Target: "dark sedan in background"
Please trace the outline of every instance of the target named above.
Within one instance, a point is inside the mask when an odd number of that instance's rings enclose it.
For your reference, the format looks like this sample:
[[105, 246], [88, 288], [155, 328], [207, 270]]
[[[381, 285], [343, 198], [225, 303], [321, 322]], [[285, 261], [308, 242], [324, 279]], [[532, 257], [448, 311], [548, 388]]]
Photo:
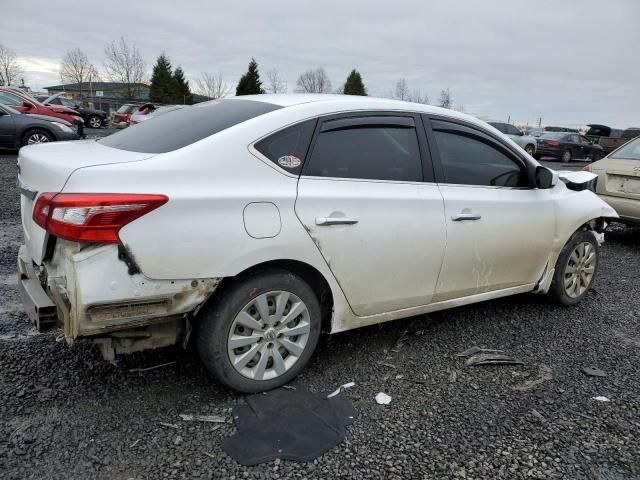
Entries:
[[25, 145], [65, 140], [74, 140], [80, 138], [70, 123], [58, 118], [40, 115], [24, 114], [10, 107], [4, 105], [0, 105], [0, 147], [15, 149]]
[[602, 147], [594, 143], [586, 137], [577, 133], [559, 132], [547, 132], [537, 138], [537, 146], [535, 156], [536, 160], [545, 157], [552, 157], [566, 163], [578, 159], [591, 161], [595, 161], [604, 157], [604, 152]]
[[109, 120], [108, 115], [105, 111], [90, 108], [86, 108], [79, 105], [74, 101], [64, 97], [60, 93], [49, 97], [45, 96], [35, 96], [36, 99], [46, 105], [59, 105], [71, 108], [79, 113], [82, 117], [85, 123], [85, 126], [92, 128], [99, 128], [108, 126]]

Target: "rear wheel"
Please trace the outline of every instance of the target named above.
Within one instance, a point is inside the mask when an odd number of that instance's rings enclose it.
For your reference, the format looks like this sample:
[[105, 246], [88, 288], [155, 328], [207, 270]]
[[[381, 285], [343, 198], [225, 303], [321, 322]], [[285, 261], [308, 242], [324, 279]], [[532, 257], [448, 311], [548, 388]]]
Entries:
[[88, 119], [88, 123], [89, 127], [94, 128], [101, 128], [103, 123], [101, 118], [99, 116], [95, 115], [91, 115]]
[[599, 249], [598, 244], [593, 233], [586, 230], [581, 230], [575, 233], [563, 249], [557, 261], [549, 294], [553, 300], [562, 305], [572, 305], [581, 301], [591, 288], [597, 270], [599, 257]]
[[45, 130], [41, 129], [34, 129], [26, 132], [23, 136], [21, 144], [22, 146], [41, 143], [46, 143], [50, 142], [54, 140], [53, 136]]
[[320, 304], [314, 292], [302, 278], [284, 270], [269, 270], [256, 273], [238, 281], [221, 293], [217, 301], [210, 303], [200, 314], [200, 322], [197, 341], [200, 357], [209, 371], [224, 384], [239, 391], [249, 393], [269, 390], [285, 384], [298, 375], [313, 354], [320, 334], [321, 322]]
[[564, 163], [568, 163], [571, 161], [572, 157], [572, 155], [571, 150], [568, 150], [568, 149], [564, 151], [562, 155], [561, 160]]
[[529, 145], [526, 145], [524, 151], [525, 149], [526, 153], [530, 155], [530, 156], [534, 156], [535, 151], [535, 147], [531, 144], [527, 144]]

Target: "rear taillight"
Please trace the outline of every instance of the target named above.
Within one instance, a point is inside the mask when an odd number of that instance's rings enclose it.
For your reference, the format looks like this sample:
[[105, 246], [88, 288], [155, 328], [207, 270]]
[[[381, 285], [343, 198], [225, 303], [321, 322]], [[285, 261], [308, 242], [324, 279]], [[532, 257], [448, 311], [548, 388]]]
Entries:
[[120, 243], [118, 231], [129, 223], [168, 202], [168, 197], [161, 195], [131, 194], [85, 194], [43, 193], [38, 198], [34, 207], [33, 218], [36, 223], [54, 236], [73, 241], [88, 243]]
[[550, 140], [548, 142], [547, 140], [547, 145], [553, 147], [558, 147], [560, 145], [560, 141]]

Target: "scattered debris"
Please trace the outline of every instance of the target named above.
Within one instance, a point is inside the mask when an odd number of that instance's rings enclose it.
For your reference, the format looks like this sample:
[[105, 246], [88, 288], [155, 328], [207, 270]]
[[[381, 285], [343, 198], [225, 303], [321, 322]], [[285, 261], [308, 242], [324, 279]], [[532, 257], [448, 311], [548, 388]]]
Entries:
[[179, 445], [181, 444], [183, 439], [182, 438], [181, 436], [177, 435], [173, 440], [174, 445]]
[[408, 331], [406, 329], [401, 335], [399, 339], [396, 342], [394, 346], [391, 350], [391, 352], [398, 353], [399, 351], [402, 347], [405, 340], [406, 340]]
[[608, 397], [604, 396], [595, 396], [597, 397], [592, 397], [592, 399], [597, 401], [604, 402], [610, 402], [610, 400]]
[[129, 370], [129, 372], [133, 373], [134, 372], [143, 372], [160, 368], [168, 366], [177, 363], [174, 361], [170, 361], [172, 362], [169, 362], [153, 366], [144, 368], [134, 368]]
[[340, 386], [333, 392], [329, 394], [326, 398], [331, 398], [337, 395], [343, 390], [351, 388], [355, 386], [355, 382], [352, 381], [347, 383]]
[[129, 448], [133, 448], [142, 440], [138, 439], [132, 444], [131, 444]]
[[514, 386], [513, 389], [521, 392], [528, 391], [547, 381], [551, 380], [553, 378], [552, 371], [548, 366], [542, 365], [540, 367], [538, 377], [534, 379], [525, 381], [524, 383]]
[[394, 369], [398, 368], [394, 365], [389, 363], [383, 362], [377, 362], [379, 365]]
[[297, 389], [293, 386], [289, 385], [286, 385], [282, 386], [282, 388], [290, 390], [295, 390]]
[[386, 405], [390, 403], [392, 399], [389, 395], [383, 392], [381, 392], [376, 395], [375, 399], [378, 404], [382, 405]]
[[512, 365], [516, 364], [523, 365], [524, 363], [512, 357], [501, 354], [481, 353], [473, 356], [469, 358], [464, 364], [468, 366], [487, 365]]
[[216, 415], [199, 415], [183, 414], [179, 414], [180, 418], [184, 421], [197, 421], [202, 422], [221, 423], [225, 423], [226, 419], [224, 417]]
[[541, 413], [534, 409], [531, 409], [531, 411], [532, 415], [541, 420], [544, 421], [545, 419], [543, 415]]
[[451, 383], [455, 383], [457, 379], [457, 372], [454, 370], [453, 372], [452, 370], [449, 376], [449, 382]]
[[405, 377], [401, 374], [397, 374], [395, 377], [396, 380], [400, 380], [404, 378]]
[[469, 357], [478, 353], [505, 353], [501, 350], [487, 349], [476, 346], [474, 346], [456, 355], [458, 357]]
[[592, 377], [605, 377], [607, 373], [596, 367], [593, 366], [589, 367], [584, 367], [580, 370], [586, 375]]
[[253, 465], [283, 459], [305, 462], [310, 462], [344, 440], [346, 432], [345, 427], [354, 422], [357, 414], [347, 395], [337, 395], [328, 399], [326, 393], [312, 394], [298, 384], [296, 390], [278, 388], [270, 391], [268, 396], [252, 395], [246, 397], [246, 404], [233, 407], [233, 416], [238, 432], [223, 441], [224, 451], [241, 465]]
[[217, 458], [212, 454], [204, 451], [202, 453], [207, 456], [213, 459]]
[[159, 425], [166, 427], [177, 429], [179, 429], [179, 427], [178, 425], [162, 422], [158, 422]]

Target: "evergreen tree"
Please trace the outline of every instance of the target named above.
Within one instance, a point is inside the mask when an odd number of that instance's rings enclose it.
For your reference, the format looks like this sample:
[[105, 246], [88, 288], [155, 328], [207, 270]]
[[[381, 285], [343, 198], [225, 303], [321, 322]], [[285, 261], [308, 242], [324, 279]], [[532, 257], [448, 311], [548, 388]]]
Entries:
[[165, 103], [172, 103], [175, 92], [176, 83], [172, 74], [172, 69], [169, 58], [163, 53], [158, 58], [156, 63], [153, 68], [149, 93], [150, 102]]
[[248, 71], [241, 78], [238, 83], [236, 91], [237, 96], [243, 95], [260, 94], [266, 93], [262, 87], [262, 83], [259, 76], [258, 65], [253, 57], [249, 64]]
[[174, 86], [174, 98], [173, 103], [190, 105], [193, 104], [193, 96], [190, 90], [189, 83], [185, 78], [184, 73], [181, 67], [177, 67], [175, 71], [173, 76]]
[[367, 92], [362, 80], [360, 73], [353, 69], [349, 75], [344, 85], [343, 89], [343, 93], [347, 95], [357, 95], [366, 96]]

